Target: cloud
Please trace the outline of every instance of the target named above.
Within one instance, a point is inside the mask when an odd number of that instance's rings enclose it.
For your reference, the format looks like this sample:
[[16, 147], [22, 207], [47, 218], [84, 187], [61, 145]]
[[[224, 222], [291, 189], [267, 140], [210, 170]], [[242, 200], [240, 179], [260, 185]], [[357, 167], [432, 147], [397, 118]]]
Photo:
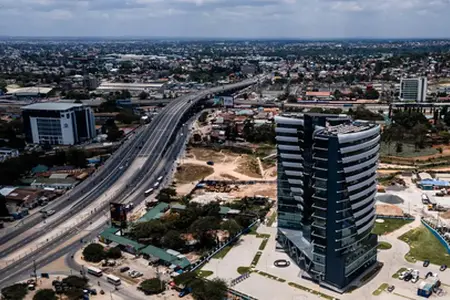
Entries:
[[450, 0], [219, 0], [0, 0], [0, 35], [53, 36], [150, 36], [185, 37], [296, 38], [377, 37], [448, 37]]

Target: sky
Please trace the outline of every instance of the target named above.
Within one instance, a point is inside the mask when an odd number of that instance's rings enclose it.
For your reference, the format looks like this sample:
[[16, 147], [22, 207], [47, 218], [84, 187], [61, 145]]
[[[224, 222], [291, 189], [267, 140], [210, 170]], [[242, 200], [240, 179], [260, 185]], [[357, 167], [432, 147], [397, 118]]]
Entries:
[[311, 38], [445, 38], [450, 37], [450, 0], [255, 0], [0, 0], [0, 36], [95, 36], [120, 37], [135, 36], [144, 37], [205, 38]]

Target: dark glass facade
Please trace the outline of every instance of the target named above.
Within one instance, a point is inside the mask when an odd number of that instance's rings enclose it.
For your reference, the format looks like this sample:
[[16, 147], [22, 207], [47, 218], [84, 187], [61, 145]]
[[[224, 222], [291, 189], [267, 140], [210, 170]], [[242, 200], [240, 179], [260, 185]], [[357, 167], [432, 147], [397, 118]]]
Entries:
[[376, 174], [379, 146], [379, 126], [367, 123], [353, 122], [347, 117], [343, 117], [317, 114], [289, 115], [276, 117], [278, 153], [278, 241], [292, 258], [315, 280], [337, 290], [342, 290], [359, 275], [376, 262], [377, 237], [371, 233], [375, 218], [374, 199], [376, 191]]

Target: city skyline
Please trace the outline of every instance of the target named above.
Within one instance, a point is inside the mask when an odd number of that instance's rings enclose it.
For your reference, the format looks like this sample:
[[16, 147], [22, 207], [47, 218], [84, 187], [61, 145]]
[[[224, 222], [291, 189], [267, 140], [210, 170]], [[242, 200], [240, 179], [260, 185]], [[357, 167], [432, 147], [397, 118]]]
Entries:
[[[226, 0], [173, 0], [169, 1], [149, 0], [112, 1], [98, 0], [73, 1], [35, 0], [3, 0], [0, 6], [0, 36], [109, 36], [113, 37], [128, 36], [156, 37], [241, 38], [301, 38], [305, 39], [318, 38], [415, 38], [444, 38], [449, 36], [445, 29], [450, 25], [445, 17], [450, 8], [448, 1], [443, 0], [402, 2], [385, 0], [375, 2], [366, 0], [352, 1], [341, 1], [319, 0], [312, 2], [289, 0], [250, 0], [242, 1]], [[27, 22], [23, 22], [25, 13]]]

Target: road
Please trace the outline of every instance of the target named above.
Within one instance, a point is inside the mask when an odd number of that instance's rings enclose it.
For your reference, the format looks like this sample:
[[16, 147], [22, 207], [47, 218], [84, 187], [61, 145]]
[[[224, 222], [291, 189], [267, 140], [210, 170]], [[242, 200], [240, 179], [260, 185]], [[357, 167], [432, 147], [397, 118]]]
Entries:
[[[27, 274], [33, 260], [40, 264], [49, 249], [53, 249], [68, 239], [103, 215], [105, 210], [108, 206], [109, 201], [123, 201], [126, 196], [131, 194], [138, 189], [149, 187], [140, 185], [141, 181], [151, 185], [158, 176], [164, 176], [171, 168], [164, 168], [160, 175], [153, 172], [161, 166], [172, 167], [171, 162], [175, 160], [184, 144], [184, 139], [176, 138], [180, 123], [184, 122], [188, 113], [197, 102], [209, 95], [222, 91], [240, 88], [252, 84], [257, 80], [248, 80], [243, 82], [215, 88], [203, 91], [195, 95], [188, 95], [174, 100], [161, 111], [148, 126], [136, 133], [135, 137], [122, 146], [102, 168], [105, 175], [103, 180], [99, 179], [100, 173], [95, 175], [86, 183], [66, 196], [75, 198], [74, 194], [82, 197], [72, 207], [72, 211], [82, 211], [115, 183], [136, 157], [145, 158], [143, 165], [124, 185], [118, 188], [118, 192], [99, 203], [99, 209], [92, 211], [88, 218], [75, 218], [76, 213], [70, 213], [70, 209], [51, 220], [30, 235], [20, 234], [16, 243], [11, 244], [1, 250], [1, 257], [9, 257], [13, 261], [1, 269], [0, 286], [2, 286], [16, 275]], [[39, 238], [44, 239], [39, 248], [31, 251], [20, 257], [13, 257], [17, 250], [26, 248]], [[15, 231], [25, 232], [41, 221], [31, 218]], [[53, 205], [57, 208], [67, 206], [66, 201], [59, 201]], [[61, 224], [67, 229], [62, 235]], [[12, 232], [7, 235], [14, 236], [19, 234]], [[46, 242], [45, 236], [51, 236]], [[65, 254], [63, 250], [57, 254]], [[149, 182], [149, 177], [153, 182]], [[3, 237], [3, 241], [8, 238]]]

